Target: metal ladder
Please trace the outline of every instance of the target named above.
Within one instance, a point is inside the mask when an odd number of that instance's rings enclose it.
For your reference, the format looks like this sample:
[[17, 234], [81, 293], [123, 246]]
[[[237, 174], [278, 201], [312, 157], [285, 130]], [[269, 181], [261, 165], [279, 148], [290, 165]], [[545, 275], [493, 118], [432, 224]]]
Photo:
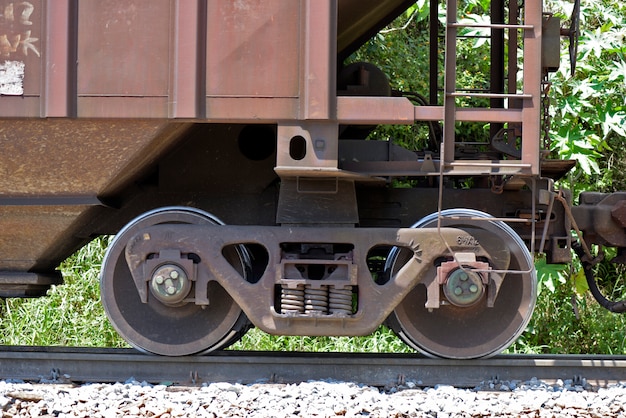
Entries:
[[[444, 137], [442, 149], [442, 170], [448, 174], [462, 173], [475, 174], [519, 174], [536, 176], [540, 174], [539, 160], [540, 156], [540, 129], [541, 65], [541, 47], [542, 7], [541, 0], [526, 0], [525, 7], [524, 24], [481, 24], [459, 23], [457, 19], [457, 0], [446, 0], [446, 24], [444, 90], [445, 94], [443, 122]], [[494, 93], [458, 91], [456, 85], [457, 49], [457, 37], [459, 29], [468, 27], [523, 31], [523, 93]], [[487, 160], [455, 160], [455, 125], [456, 121], [473, 122], [515, 123], [522, 126], [522, 141], [521, 158], [495, 161]], [[520, 109], [514, 108], [458, 108], [455, 100], [460, 97], [466, 97], [515, 100], [522, 104]]]
[[[443, 140], [441, 149], [440, 182], [446, 174], [467, 174], [520, 175], [530, 177], [532, 184], [532, 213], [530, 219], [520, 218], [502, 218], [488, 217], [471, 219], [479, 221], [501, 221], [509, 223], [531, 222], [531, 253], [534, 253], [536, 224], [536, 180], [540, 177], [541, 110], [542, 48], [542, 22], [543, 16], [541, 0], [525, 0], [523, 24], [510, 24], [494, 23], [484, 24], [458, 23], [457, 0], [446, 0], [446, 21], [444, 87]], [[507, 93], [459, 91], [456, 86], [457, 48], [458, 29], [471, 27], [517, 31], [523, 32], [523, 68], [522, 93], [518, 92], [514, 80], [509, 85]], [[520, 159], [496, 160], [455, 160], [455, 125], [457, 121], [468, 122], [514, 123], [522, 128], [521, 151]], [[460, 97], [484, 98], [509, 100], [509, 108], [458, 108], [455, 100]], [[438, 226], [443, 219], [441, 206], [443, 189], [440, 185], [438, 209]], [[517, 59], [517, 52], [508, 59]], [[518, 74], [509, 74], [510, 78]]]

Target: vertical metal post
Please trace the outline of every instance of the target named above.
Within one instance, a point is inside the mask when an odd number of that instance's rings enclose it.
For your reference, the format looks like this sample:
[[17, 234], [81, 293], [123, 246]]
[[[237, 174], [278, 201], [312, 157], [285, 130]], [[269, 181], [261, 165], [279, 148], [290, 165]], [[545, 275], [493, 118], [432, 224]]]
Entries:
[[55, 0], [53, 5], [51, 0], [46, 3], [46, 48], [45, 57], [46, 61], [45, 74], [45, 89], [41, 112], [44, 117], [68, 117], [75, 116], [76, 110], [76, 62], [77, 50], [76, 37], [78, 17], [78, 0]]
[[[515, 94], [517, 91], [517, 76], [518, 68], [517, 57], [518, 41], [519, 37], [518, 30], [510, 30], [508, 40], [508, 94]], [[515, 25], [519, 24], [519, 8], [517, 0], [509, 0], [509, 23]], [[522, 102], [518, 99], [509, 99], [509, 109], [517, 109], [521, 108]]]
[[542, 41], [542, 0], [526, 0], [524, 10], [524, 24], [533, 27], [524, 31], [524, 64], [523, 75], [524, 93], [532, 96], [524, 100], [524, 105], [522, 119], [523, 126], [522, 141], [522, 162], [531, 165], [531, 175], [540, 175], [540, 143], [541, 131], [540, 127], [541, 103], [541, 89], [542, 73], [541, 69]]
[[438, 77], [439, 67], [438, 63], [439, 55], [439, 29], [438, 10], [439, 0], [430, 0], [429, 35], [429, 70], [430, 74], [429, 83], [429, 95], [430, 93], [429, 101], [431, 105], [436, 106], [438, 103]]
[[[490, 57], [491, 61], [490, 80], [490, 92], [498, 94], [504, 93], [505, 80], [504, 79], [505, 53], [504, 55], [504, 29], [491, 28], [491, 46]], [[505, 23], [504, 8], [504, 0], [491, 0], [490, 11], [492, 24], [501, 24]], [[490, 98], [490, 108], [504, 108], [504, 100], [501, 98]], [[502, 123], [490, 123], [490, 138], [494, 137], [502, 127]]]
[[336, 118], [336, 64], [337, 0], [306, 0], [304, 38], [304, 65], [302, 107], [302, 119], [331, 120]]
[[173, 118], [197, 118], [198, 114], [201, 93], [205, 91], [198, 88], [200, 74], [203, 74], [199, 60], [199, 52], [205, 48], [199, 47], [205, 45], [203, 41], [206, 37], [201, 37], [200, 24], [201, 20], [206, 26], [206, 11], [202, 15], [200, 5], [201, 0], [175, 0], [173, 7], [174, 22], [173, 27], [173, 40], [174, 56], [171, 66], [171, 85], [169, 105], [169, 116]]
[[442, 149], [443, 153], [442, 160], [444, 164], [454, 162], [456, 106], [455, 97], [451, 94], [456, 91], [456, 55], [457, 29], [455, 26], [457, 22], [457, 0], [447, 0], [446, 11], [445, 63], [444, 78], [444, 128], [443, 145]]
[[[299, 120], [279, 123], [277, 131], [277, 156], [276, 171], [289, 177], [295, 177], [309, 171], [326, 169], [333, 171], [337, 169], [338, 147], [338, 127], [336, 112], [337, 28], [337, 0], [304, 0], [302, 4], [303, 20], [304, 26], [302, 30], [303, 42], [301, 59], [303, 71], [301, 82]], [[304, 140], [304, 149], [301, 157], [295, 158], [290, 152], [290, 146], [301, 141]]]

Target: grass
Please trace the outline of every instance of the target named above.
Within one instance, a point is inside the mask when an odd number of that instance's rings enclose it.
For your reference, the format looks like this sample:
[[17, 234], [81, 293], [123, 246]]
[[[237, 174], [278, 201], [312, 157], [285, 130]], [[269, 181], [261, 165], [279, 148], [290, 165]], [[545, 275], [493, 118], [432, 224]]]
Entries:
[[[109, 347], [127, 347], [126, 343], [119, 337], [108, 321], [99, 300], [99, 272], [103, 255], [110, 239], [102, 238], [94, 241], [69, 258], [61, 267], [66, 284], [51, 288], [48, 297], [35, 299], [7, 299], [0, 302], [0, 343], [6, 345], [31, 345]], [[525, 332], [506, 352], [513, 353], [565, 353], [626, 354], [626, 316], [613, 314], [603, 309], [587, 294], [580, 296], [575, 293], [572, 286], [567, 282], [556, 287], [553, 292], [545, 288], [540, 294], [534, 316]], [[256, 329], [251, 330], [231, 349], [248, 350], [344, 352], [413, 352], [387, 328], [381, 327], [368, 337], [297, 337], [273, 336]], [[601, 281], [606, 293], [616, 300], [625, 297], [624, 271], [618, 268], [601, 266], [601, 274], [607, 278]]]
[[47, 297], [32, 299], [4, 299], [0, 306], [0, 343], [7, 345], [83, 346], [88, 347], [122, 347], [126, 345], [110, 324], [99, 301], [99, 271], [104, 253], [109, 241], [107, 237], [94, 241], [80, 250], [61, 265], [65, 283], [60, 286], [55, 286], [50, 289]]
[[[525, 332], [510, 350], [514, 352], [522, 352], [586, 354], [609, 354], [618, 355], [626, 354], [626, 314], [614, 314], [601, 307], [593, 298], [589, 292], [577, 293], [575, 287], [581, 288], [580, 283], [577, 287], [570, 282], [574, 279], [569, 277], [566, 282], [556, 287], [553, 293], [545, 289], [540, 293], [532, 320]], [[613, 300], [621, 300], [626, 298], [625, 274], [624, 266], [610, 264], [609, 262], [604, 262], [595, 268], [599, 284], [606, 296]]]
[[235, 350], [253, 350], [286, 351], [329, 352], [352, 352], [391, 353], [409, 353], [414, 351], [407, 346], [388, 328], [381, 326], [371, 336], [359, 337], [319, 337], [297, 336], [277, 336], [268, 334], [256, 328], [251, 329], [239, 342], [230, 347]]

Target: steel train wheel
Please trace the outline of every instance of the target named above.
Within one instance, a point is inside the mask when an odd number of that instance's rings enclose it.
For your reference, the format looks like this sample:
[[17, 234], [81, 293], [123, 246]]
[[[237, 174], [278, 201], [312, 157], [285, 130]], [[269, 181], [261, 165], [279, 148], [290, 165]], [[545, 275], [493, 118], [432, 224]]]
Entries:
[[[500, 237], [490, 245], [495, 246], [498, 241], [507, 246], [511, 254], [509, 270], [530, 271], [530, 273], [516, 274], [509, 273], [505, 276], [493, 307], [488, 307], [484, 297], [477, 303], [468, 307], [462, 307], [446, 304], [430, 311], [425, 307], [426, 299], [426, 287], [421, 284], [411, 291], [388, 318], [387, 323], [405, 343], [428, 356], [461, 359], [488, 357], [497, 354], [512, 344], [524, 330], [532, 315], [537, 295], [536, 275], [533, 268], [533, 260], [527, 248], [521, 239], [508, 225], [500, 221], [479, 221], [468, 219], [453, 220], [447, 219], [442, 221], [442, 226], [462, 228], [482, 229]], [[399, 269], [410, 254], [395, 247], [388, 256], [387, 267], [392, 275]], [[464, 209], [443, 210], [442, 215], [465, 218], [476, 217], [491, 217], [483, 212]], [[434, 213], [412, 226], [417, 228], [436, 227], [438, 214]], [[489, 252], [498, 248], [489, 248], [490, 243], [481, 243]], [[436, 269], [434, 265], [428, 274], [436, 274]]]
[[[190, 303], [179, 306], [167, 306], [153, 297], [148, 297], [148, 303], [142, 303], [125, 259], [125, 248], [128, 240], [140, 230], [153, 225], [178, 223], [187, 224], [222, 224], [207, 213], [196, 209], [183, 207], [170, 207], [152, 211], [138, 217], [121, 230], [112, 242], [104, 258], [101, 275], [101, 299], [110, 322], [122, 337], [132, 346], [142, 351], [163, 355], [176, 356], [195, 354], [211, 351], [233, 343], [249, 329], [249, 322], [243, 312], [222, 287], [215, 282], [209, 282], [209, 291], [210, 305], [204, 307]], [[234, 249], [225, 257], [243, 274], [246, 269], [246, 256], [240, 249]]]

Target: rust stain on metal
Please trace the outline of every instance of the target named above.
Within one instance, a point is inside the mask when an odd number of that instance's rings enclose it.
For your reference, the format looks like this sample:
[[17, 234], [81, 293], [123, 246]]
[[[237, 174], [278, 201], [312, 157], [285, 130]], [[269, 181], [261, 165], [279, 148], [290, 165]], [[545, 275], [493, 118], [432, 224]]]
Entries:
[[[184, 124], [171, 124], [156, 120], [98, 120], [47, 119], [43, 120], [20, 120], [4, 121], [0, 126], [0, 147], [4, 155], [14, 156], [0, 160], [0, 197], [60, 198], [64, 196], [97, 196], [109, 192], [134, 176], [174, 142], [188, 126]], [[52, 246], [63, 240], [64, 235], [93, 204], [66, 203], [61, 198], [58, 205], [0, 206], [0, 247], [2, 251], [2, 268], [6, 270], [27, 271], [36, 265], [55, 266], [57, 261], [44, 259]]]
[[146, 150], [161, 134], [166, 125], [163, 121], [111, 120], [96, 121], [60, 119], [48, 119], [46, 120], [22, 120], [4, 121], [0, 127], [0, 147], [4, 155], [13, 155], [11, 159], [5, 158], [0, 161], [0, 194], [5, 196], [16, 195], [64, 195], [99, 194], [108, 184], [121, 175], [123, 170], [137, 168], [127, 166]]
[[2, 248], [2, 269], [12, 271], [26, 271], [32, 267], [50, 245], [56, 242], [60, 235], [71, 226], [75, 220], [86, 207], [78, 206], [69, 207], [57, 206], [35, 206], [27, 207], [1, 206], [0, 211], [0, 248]]

